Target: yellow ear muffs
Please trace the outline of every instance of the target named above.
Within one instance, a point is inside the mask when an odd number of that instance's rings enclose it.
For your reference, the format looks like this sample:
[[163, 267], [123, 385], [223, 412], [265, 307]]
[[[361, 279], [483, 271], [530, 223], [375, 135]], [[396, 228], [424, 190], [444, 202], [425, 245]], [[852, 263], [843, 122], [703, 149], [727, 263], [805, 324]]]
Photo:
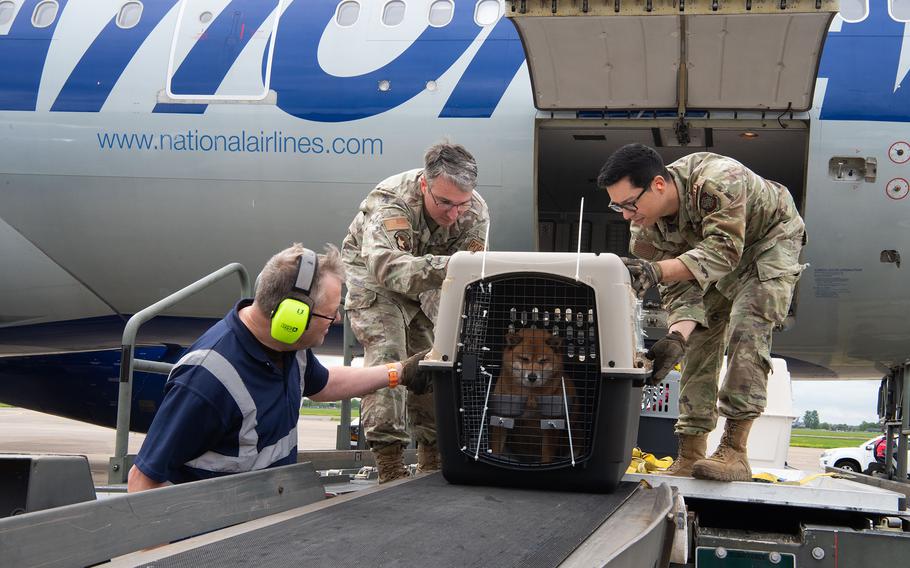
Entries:
[[271, 335], [275, 340], [287, 344], [295, 344], [307, 328], [313, 303], [310, 297], [310, 292], [316, 277], [318, 262], [317, 255], [309, 249], [305, 249], [298, 259], [298, 267], [297, 276], [291, 292], [296, 292], [303, 296], [304, 300], [288, 297], [281, 301], [271, 316]]
[[274, 312], [271, 322], [271, 335], [275, 340], [288, 344], [297, 342], [308, 326], [310, 313], [310, 306], [299, 300], [288, 298], [281, 302]]

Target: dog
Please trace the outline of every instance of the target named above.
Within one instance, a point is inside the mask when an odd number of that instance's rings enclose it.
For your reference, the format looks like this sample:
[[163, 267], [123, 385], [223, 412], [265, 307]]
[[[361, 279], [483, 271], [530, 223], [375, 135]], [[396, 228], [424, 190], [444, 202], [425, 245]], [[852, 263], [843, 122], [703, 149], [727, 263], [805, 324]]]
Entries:
[[539, 397], [548, 396], [563, 398], [563, 382], [567, 401], [575, 399], [575, 390], [571, 380], [563, 380], [563, 339], [544, 329], [524, 328], [512, 333], [507, 333], [500, 375], [494, 390], [494, 395], [517, 395], [527, 398], [522, 414], [515, 418], [514, 427], [510, 429], [494, 426], [490, 430], [491, 450], [494, 455], [505, 456], [507, 443], [512, 455], [532, 458], [540, 455], [541, 463], [549, 463], [559, 456], [559, 450], [568, 446], [568, 436], [566, 430], [540, 428], [540, 419], [556, 417], [544, 415], [540, 412]]

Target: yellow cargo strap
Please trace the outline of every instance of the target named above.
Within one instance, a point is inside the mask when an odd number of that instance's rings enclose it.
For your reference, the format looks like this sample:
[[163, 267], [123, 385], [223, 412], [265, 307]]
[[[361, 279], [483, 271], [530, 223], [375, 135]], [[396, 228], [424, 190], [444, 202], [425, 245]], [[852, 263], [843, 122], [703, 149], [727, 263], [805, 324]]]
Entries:
[[638, 448], [633, 448], [632, 455], [632, 459], [625, 473], [637, 473], [646, 474], [665, 471], [672, 465], [674, 460], [669, 456], [659, 459], [652, 454], [644, 452]]
[[753, 481], [783, 485], [800, 486], [805, 485], [818, 478], [823, 477], [836, 477], [838, 474], [830, 473], [818, 473], [809, 475], [801, 479], [793, 481], [789, 481], [769, 473], [758, 473], [752, 475]]

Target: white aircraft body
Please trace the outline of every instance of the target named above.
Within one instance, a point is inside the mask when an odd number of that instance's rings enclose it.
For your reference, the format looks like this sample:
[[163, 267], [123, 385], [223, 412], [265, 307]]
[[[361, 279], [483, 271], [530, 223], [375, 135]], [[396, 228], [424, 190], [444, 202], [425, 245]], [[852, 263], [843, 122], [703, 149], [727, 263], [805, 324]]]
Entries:
[[[640, 142], [655, 146], [667, 162], [693, 151], [726, 154], [789, 188], [806, 220], [809, 238], [802, 277], [786, 328], [774, 336], [775, 355], [786, 357], [795, 378], [869, 379], [898, 370], [910, 357], [910, 197], [910, 89], [901, 88], [910, 66], [910, 0], [842, 0], [839, 15], [830, 0], [712, 2], [624, 1], [559, 2], [472, 0], [0, 0], [0, 317], [0, 400], [102, 423], [112, 423], [120, 339], [125, 318], [232, 260], [255, 270], [273, 253], [296, 240], [316, 249], [326, 242], [340, 243], [362, 197], [384, 177], [421, 165], [424, 148], [445, 137], [465, 145], [479, 160], [479, 191], [490, 205], [492, 250], [576, 250], [579, 199], [586, 196], [581, 250], [627, 254], [628, 227], [592, 182], [605, 158], [623, 143]], [[182, 304], [139, 336], [146, 356], [169, 360], [236, 300], [237, 284], [228, 281]], [[139, 374], [134, 394], [134, 425], [152, 417], [164, 377]]]

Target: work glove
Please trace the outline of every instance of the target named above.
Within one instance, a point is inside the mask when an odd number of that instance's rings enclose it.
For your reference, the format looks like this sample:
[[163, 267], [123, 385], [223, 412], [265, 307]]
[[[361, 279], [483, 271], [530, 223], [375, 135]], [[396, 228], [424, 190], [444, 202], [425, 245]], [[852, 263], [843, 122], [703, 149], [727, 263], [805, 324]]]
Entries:
[[425, 350], [411, 356], [402, 363], [402, 372], [399, 378], [400, 384], [404, 386], [411, 392], [418, 395], [425, 394], [432, 391], [432, 385], [429, 379], [429, 373], [426, 372], [420, 373], [418, 367], [419, 362], [425, 358], [430, 349]]
[[642, 299], [648, 289], [658, 284], [662, 279], [662, 272], [659, 266], [656, 262], [650, 262], [645, 260], [621, 257], [621, 259], [629, 271], [631, 279], [631, 284], [638, 298]]
[[663, 381], [671, 370], [684, 358], [687, 348], [687, 341], [679, 331], [673, 331], [661, 339], [654, 343], [644, 356], [653, 362], [652, 369], [652, 374], [650, 378], [647, 382], [649, 386], [654, 386]]

